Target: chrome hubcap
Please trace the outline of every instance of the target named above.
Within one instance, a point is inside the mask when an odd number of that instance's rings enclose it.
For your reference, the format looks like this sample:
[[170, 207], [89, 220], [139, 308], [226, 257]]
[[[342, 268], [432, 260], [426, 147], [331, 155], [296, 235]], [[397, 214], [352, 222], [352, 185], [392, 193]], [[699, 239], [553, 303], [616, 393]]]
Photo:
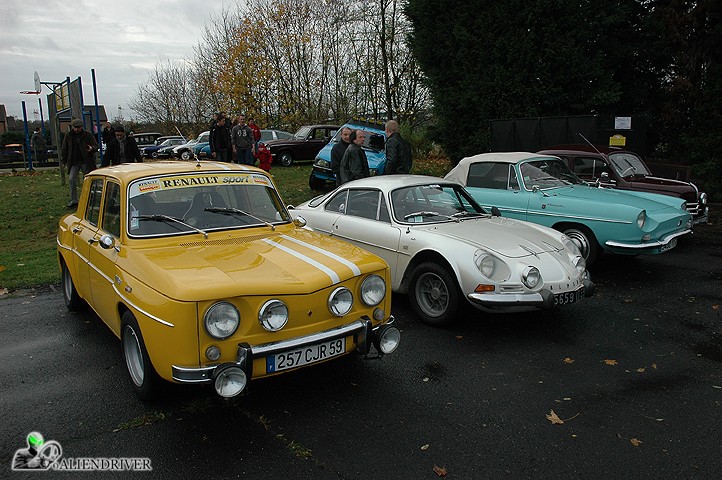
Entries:
[[123, 344], [124, 354], [128, 370], [135, 385], [139, 387], [142, 385], [144, 377], [144, 370], [142, 356], [142, 351], [140, 347], [139, 340], [134, 329], [130, 326], [126, 326], [123, 335]]

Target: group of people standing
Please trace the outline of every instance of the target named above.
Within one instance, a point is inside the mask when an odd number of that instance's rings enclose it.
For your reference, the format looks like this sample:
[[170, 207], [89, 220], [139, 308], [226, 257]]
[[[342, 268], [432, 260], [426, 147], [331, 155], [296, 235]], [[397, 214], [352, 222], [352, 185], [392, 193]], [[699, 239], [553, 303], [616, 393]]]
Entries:
[[[344, 126], [340, 135], [340, 140], [331, 150], [331, 168], [336, 178], [337, 187], [352, 180], [368, 177], [370, 173], [366, 154], [362, 147], [366, 137], [366, 132], [360, 129], [354, 130]], [[395, 120], [390, 120], [385, 124], [386, 144], [386, 162], [383, 174], [405, 174], [410, 172], [412, 161], [411, 147], [398, 131], [399, 125]]]
[[259, 143], [261, 136], [261, 131], [252, 118], [249, 118], [247, 124], [245, 115], [239, 114], [231, 125], [227, 116], [222, 112], [215, 115], [210, 131], [209, 144], [212, 158], [219, 161], [236, 163], [246, 165], [255, 165], [259, 152]]

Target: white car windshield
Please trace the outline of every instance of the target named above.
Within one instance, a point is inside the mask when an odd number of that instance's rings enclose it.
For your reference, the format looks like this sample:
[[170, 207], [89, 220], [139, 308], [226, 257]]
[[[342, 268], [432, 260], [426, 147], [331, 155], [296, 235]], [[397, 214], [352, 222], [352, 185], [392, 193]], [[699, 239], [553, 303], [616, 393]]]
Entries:
[[542, 159], [525, 162], [520, 165], [520, 170], [523, 182], [527, 190], [531, 190], [535, 187], [542, 189], [557, 188], [572, 184], [584, 184], [568, 167], [564, 162], [558, 159], [548, 159]]
[[147, 178], [135, 181], [128, 187], [129, 197], [127, 212], [128, 233], [132, 236], [158, 236], [264, 226], [273, 228], [275, 224], [290, 222], [290, 217], [270, 180], [262, 174], [242, 172], [212, 172], [192, 175], [188, 174]]
[[486, 213], [461, 186], [445, 184], [425, 184], [398, 189], [391, 193], [392, 210], [397, 221], [404, 223], [432, 223], [456, 221], [468, 216], [486, 215]]

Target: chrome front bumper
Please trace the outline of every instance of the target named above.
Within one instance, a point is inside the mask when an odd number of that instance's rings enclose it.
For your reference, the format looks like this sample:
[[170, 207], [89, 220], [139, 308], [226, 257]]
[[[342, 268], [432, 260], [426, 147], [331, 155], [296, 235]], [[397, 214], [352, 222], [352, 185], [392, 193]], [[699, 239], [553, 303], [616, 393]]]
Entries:
[[631, 249], [632, 250], [640, 250], [652, 248], [658, 248], [667, 245], [674, 239], [683, 235], [692, 233], [692, 230], [688, 229], [679, 232], [671, 234], [658, 241], [645, 243], [636, 243], [632, 244], [613, 241], [606, 241], [605, 245], [610, 247]]
[[[474, 304], [487, 309], [494, 310], [501, 310], [508, 308], [523, 307], [541, 309], [551, 309], [554, 305], [554, 293], [547, 289], [543, 289], [538, 292], [530, 293], [473, 293], [466, 296]], [[583, 286], [585, 293], [585, 298], [593, 296], [595, 291], [595, 284], [589, 280], [583, 280]]]
[[[263, 358], [283, 352], [352, 335], [356, 338], [357, 350], [364, 355], [368, 353], [371, 345], [381, 329], [393, 325], [395, 318], [390, 316], [388, 321], [375, 327], [372, 326], [370, 319], [363, 318], [351, 323], [320, 332], [304, 336], [253, 346], [243, 343], [239, 343], [235, 364], [244, 370], [249, 380], [252, 378], [252, 368], [253, 360], [257, 358]], [[172, 366], [172, 379], [181, 383], [209, 383], [213, 381], [213, 374], [216, 369], [223, 364], [217, 364], [201, 367], [194, 367]]]

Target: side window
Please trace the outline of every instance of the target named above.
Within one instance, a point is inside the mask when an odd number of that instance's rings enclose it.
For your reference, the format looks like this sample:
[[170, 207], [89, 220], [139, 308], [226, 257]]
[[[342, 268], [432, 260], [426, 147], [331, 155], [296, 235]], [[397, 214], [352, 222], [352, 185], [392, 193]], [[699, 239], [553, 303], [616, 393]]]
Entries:
[[514, 167], [515, 166], [510, 164], [509, 167], [509, 190], [520, 190], [520, 188], [517, 175]]
[[379, 212], [379, 203], [381, 196], [380, 191], [376, 190], [354, 190], [349, 190], [348, 202], [346, 212], [346, 214], [374, 220], [376, 220]]
[[102, 227], [104, 230], [118, 238], [120, 237], [120, 185], [113, 182], [108, 182], [106, 190], [105, 202], [103, 208], [103, 216]]
[[388, 208], [384, 197], [382, 193], [380, 193], [381, 198], [381, 202], [379, 211], [379, 215], [378, 219], [383, 222], [390, 223], [390, 218]]
[[88, 204], [86, 209], [85, 216], [86, 219], [91, 225], [98, 226], [103, 189], [103, 179], [96, 179], [91, 182]]
[[472, 187], [498, 189], [506, 190], [509, 183], [509, 171], [510, 165], [507, 163], [477, 163], [470, 166], [467, 182], [467, 186]]
[[573, 172], [582, 178], [593, 179], [599, 178], [603, 172], [609, 173], [609, 169], [605, 162], [596, 158], [584, 157], [577, 157], [573, 159], [572, 166]]
[[346, 212], [346, 207], [347, 193], [349, 193], [345, 190], [338, 193], [325, 205], [324, 209], [328, 211], [332, 211], [338, 213], [342, 213], [342, 214]]

